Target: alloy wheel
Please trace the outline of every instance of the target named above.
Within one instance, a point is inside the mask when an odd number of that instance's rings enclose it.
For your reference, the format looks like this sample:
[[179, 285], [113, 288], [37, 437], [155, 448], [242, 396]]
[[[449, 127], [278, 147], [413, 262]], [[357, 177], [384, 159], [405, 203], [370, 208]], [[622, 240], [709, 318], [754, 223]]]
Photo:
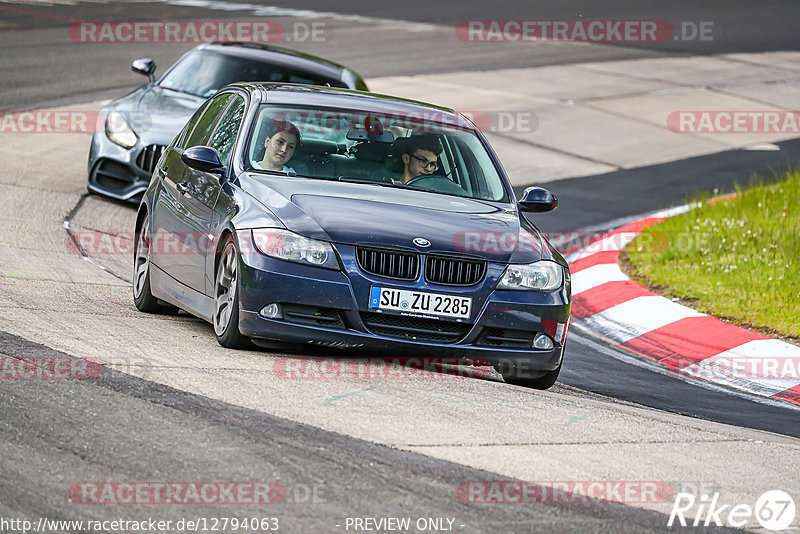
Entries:
[[236, 250], [234, 245], [231, 241], [225, 247], [221, 257], [216, 278], [215, 287], [215, 303], [213, 321], [215, 332], [218, 336], [222, 336], [228, 327], [231, 318], [233, 307], [237, 305], [236, 298], [237, 276], [238, 267], [237, 263]]

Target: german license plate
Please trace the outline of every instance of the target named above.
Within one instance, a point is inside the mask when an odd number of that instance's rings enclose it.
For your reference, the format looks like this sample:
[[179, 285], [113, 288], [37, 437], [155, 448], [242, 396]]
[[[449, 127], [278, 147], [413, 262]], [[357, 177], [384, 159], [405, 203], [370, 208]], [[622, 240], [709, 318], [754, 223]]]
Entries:
[[379, 287], [372, 286], [369, 307], [378, 309], [399, 311], [460, 319], [469, 318], [472, 302], [472, 298], [456, 296]]

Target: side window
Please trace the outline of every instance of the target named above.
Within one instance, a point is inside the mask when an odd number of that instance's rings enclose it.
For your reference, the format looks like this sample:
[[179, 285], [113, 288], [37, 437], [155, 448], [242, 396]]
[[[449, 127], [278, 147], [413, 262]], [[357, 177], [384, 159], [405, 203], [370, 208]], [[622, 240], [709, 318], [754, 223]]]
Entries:
[[459, 170], [459, 175], [458, 180], [462, 188], [466, 190], [470, 195], [480, 198], [487, 198], [488, 191], [485, 186], [485, 178], [480, 170], [470, 149], [461, 139], [453, 139], [452, 147], [456, 161], [456, 165]]
[[464, 159], [462, 152], [454, 138], [447, 136], [443, 141], [444, 150], [442, 160], [444, 160], [442, 167], [446, 170], [445, 174], [463, 189], [471, 196], [475, 196], [478, 192], [474, 190], [474, 185], [469, 172], [469, 167]]
[[205, 145], [208, 138], [220, 114], [233, 96], [231, 93], [226, 93], [216, 97], [206, 106], [205, 110], [196, 122], [184, 145], [185, 148], [201, 145]]
[[187, 148], [186, 143], [188, 133], [192, 131], [196, 123], [202, 115], [208, 106], [210, 102], [205, 102], [192, 116], [173, 142], [176, 148], [184, 149]]
[[216, 129], [206, 144], [218, 151], [221, 162], [226, 162], [234, 147], [238, 132], [243, 116], [245, 109], [245, 100], [240, 96], [235, 96], [233, 100], [219, 121]]

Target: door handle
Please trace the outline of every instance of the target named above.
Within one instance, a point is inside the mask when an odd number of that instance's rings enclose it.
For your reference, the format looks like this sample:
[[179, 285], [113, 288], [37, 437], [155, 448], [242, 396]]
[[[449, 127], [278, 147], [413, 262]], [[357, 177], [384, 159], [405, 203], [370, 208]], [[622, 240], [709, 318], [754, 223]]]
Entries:
[[190, 188], [189, 186], [189, 182], [181, 182], [176, 185], [176, 189], [182, 194], [188, 194]]

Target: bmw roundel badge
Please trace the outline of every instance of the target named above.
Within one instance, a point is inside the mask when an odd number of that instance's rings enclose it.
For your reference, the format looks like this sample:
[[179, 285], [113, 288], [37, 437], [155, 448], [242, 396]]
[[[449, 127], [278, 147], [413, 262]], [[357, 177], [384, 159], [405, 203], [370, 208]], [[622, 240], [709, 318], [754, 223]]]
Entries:
[[431, 242], [424, 238], [418, 237], [414, 239], [413, 238], [413, 243], [418, 246], [421, 247], [429, 247], [431, 244]]

